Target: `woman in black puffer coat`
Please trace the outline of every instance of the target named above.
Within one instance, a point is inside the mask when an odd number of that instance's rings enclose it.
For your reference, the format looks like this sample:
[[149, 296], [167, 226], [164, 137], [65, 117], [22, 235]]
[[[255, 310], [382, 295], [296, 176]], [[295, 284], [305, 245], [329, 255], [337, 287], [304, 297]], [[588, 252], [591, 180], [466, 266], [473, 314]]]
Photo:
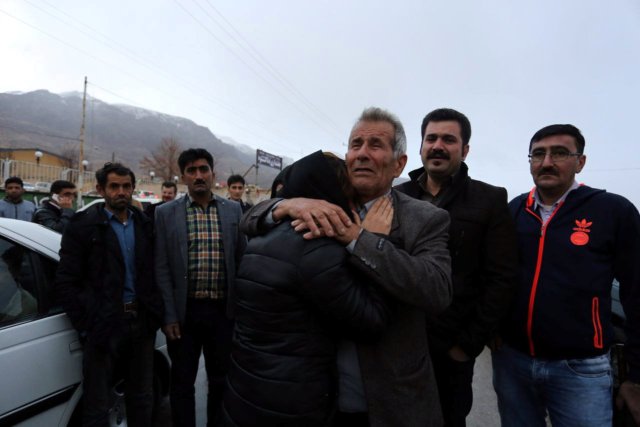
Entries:
[[[295, 232], [289, 221], [283, 221], [267, 234], [251, 239], [240, 264], [236, 282], [236, 322], [227, 391], [224, 399], [223, 424], [235, 426], [329, 426], [336, 404], [337, 381], [336, 360], [337, 343], [344, 336], [359, 340], [372, 340], [388, 323], [389, 309], [376, 289], [359, 279], [360, 275], [347, 266], [348, 253], [340, 243], [330, 238], [304, 240], [300, 233]], [[349, 184], [344, 163], [336, 157], [327, 157], [319, 151], [293, 164], [285, 176], [282, 198], [305, 197], [326, 200], [340, 206], [350, 215], [348, 196], [344, 193]]]

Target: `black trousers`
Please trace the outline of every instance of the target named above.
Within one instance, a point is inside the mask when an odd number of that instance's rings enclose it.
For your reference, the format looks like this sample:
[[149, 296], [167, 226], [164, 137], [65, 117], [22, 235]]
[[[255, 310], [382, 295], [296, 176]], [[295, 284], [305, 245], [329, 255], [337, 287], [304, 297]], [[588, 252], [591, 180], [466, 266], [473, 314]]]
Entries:
[[83, 348], [83, 426], [109, 427], [109, 410], [113, 400], [111, 393], [116, 380], [120, 375], [124, 376], [125, 401], [128, 425], [134, 427], [151, 427], [153, 406], [153, 358], [155, 335], [150, 333], [143, 315], [137, 316], [124, 313], [125, 325], [122, 330], [115, 331], [106, 346], [97, 346], [92, 344], [92, 340], [88, 339]]
[[198, 370], [200, 355], [204, 354], [208, 385], [207, 410], [207, 426], [215, 426], [220, 413], [225, 382], [225, 377], [228, 371], [233, 326], [233, 322], [226, 317], [226, 301], [202, 300], [196, 300], [188, 299], [185, 322], [181, 327], [181, 339], [168, 342], [168, 350], [172, 362], [170, 400], [172, 413], [173, 427], [195, 427], [195, 389], [194, 385]]
[[337, 412], [332, 423], [332, 427], [369, 427], [368, 413], [364, 412], [355, 413]]
[[437, 384], [443, 416], [445, 423], [445, 427], [466, 427], [466, 418], [471, 409], [473, 400], [472, 384], [475, 359], [464, 362], [460, 362], [452, 360], [447, 353], [431, 351], [431, 356]]

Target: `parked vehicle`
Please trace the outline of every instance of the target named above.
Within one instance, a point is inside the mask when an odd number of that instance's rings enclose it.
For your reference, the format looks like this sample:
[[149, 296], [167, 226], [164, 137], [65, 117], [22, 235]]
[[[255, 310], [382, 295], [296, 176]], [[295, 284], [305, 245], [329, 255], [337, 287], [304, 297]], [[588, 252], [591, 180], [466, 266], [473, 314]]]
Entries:
[[50, 191], [51, 183], [49, 182], [36, 182], [34, 186], [35, 191], [41, 192], [44, 193], [49, 193]]
[[36, 190], [35, 186], [33, 183], [29, 182], [23, 182], [23, 189], [28, 192], [31, 192]]
[[[145, 209], [148, 205], [156, 203], [158, 203], [162, 200], [158, 199], [141, 199], [139, 198], [134, 196], [133, 199], [139, 201], [143, 209]], [[100, 198], [92, 201], [79, 208], [78, 211], [83, 211], [96, 204], [104, 202], [104, 198]]]
[[[81, 414], [82, 384], [82, 346], [75, 330], [61, 308], [55, 303], [52, 293], [52, 286], [57, 266], [61, 235], [35, 223], [0, 218], [0, 369], [3, 385], [0, 389], [0, 425], [41, 426], [74, 426], [79, 424]], [[164, 336], [158, 332], [154, 362], [154, 391], [157, 401], [168, 392], [170, 366]], [[110, 422], [111, 426], [126, 426], [122, 385], [115, 381]]]

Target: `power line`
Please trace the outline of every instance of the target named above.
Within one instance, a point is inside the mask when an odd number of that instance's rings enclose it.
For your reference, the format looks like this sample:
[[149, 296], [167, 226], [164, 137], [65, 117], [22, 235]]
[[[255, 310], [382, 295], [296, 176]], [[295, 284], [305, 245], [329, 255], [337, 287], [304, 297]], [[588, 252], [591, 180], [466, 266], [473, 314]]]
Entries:
[[[45, 31], [5, 11], [0, 9], [1, 12], [23, 24], [61, 43], [66, 46], [78, 51], [83, 54], [95, 60], [107, 65], [140, 82], [147, 87], [158, 91], [174, 99], [181, 99], [165, 91], [148, 85], [147, 80], [139, 78], [127, 71], [121, 69], [105, 60], [90, 53], [85, 50], [72, 45], [64, 40]], [[202, 91], [197, 91], [188, 87], [188, 86], [181, 82], [184, 87], [206, 100], [224, 108], [242, 119], [244, 117], [239, 113], [235, 112], [233, 108], [227, 106], [220, 102], [202, 96]], [[221, 119], [221, 120], [252, 134], [259, 135], [248, 130], [243, 126], [229, 120]], [[75, 29], [99, 42], [104, 43], [113, 50], [118, 50], [102, 41], [98, 40], [85, 32], [76, 27]], [[250, 119], [261, 124], [267, 129], [271, 128], [269, 125], [256, 118]], [[201, 111], [207, 115], [211, 115], [211, 113], [195, 106], [191, 103], [192, 107]], [[274, 144], [281, 146], [289, 151], [290, 147], [281, 144], [275, 143]], [[120, 95], [113, 95], [130, 102], [130, 100]], [[114, 94], [107, 89], [101, 88], [107, 92]], [[55, 18], [59, 19], [47, 12], [42, 11]], [[258, 137], [265, 139], [261, 133]], [[137, 105], [143, 105], [136, 102], [132, 102]], [[84, 24], [81, 25], [90, 28]]]
[[[66, 21], [46, 10], [29, 0], [25, 0], [26, 3], [66, 25], [99, 42], [120, 53], [144, 67], [163, 74], [173, 79], [179, 80], [181, 84], [189, 90], [201, 96], [201, 91], [196, 91], [175, 74], [169, 73], [157, 64], [146, 60], [129, 48], [92, 27], [80, 21], [46, 0], [41, 1], [47, 6], [68, 19]], [[310, 109], [319, 114], [337, 129], [338, 127], [333, 120], [312, 103], [262, 55], [251, 44], [233, 25], [226, 17], [207, 0], [206, 0], [209, 7], [224, 20], [227, 25], [240, 37], [247, 47], [242, 44], [235, 35], [227, 30], [213, 17], [197, 3], [196, 4], [202, 11], [260, 65], [262, 66], [286, 88], [296, 96]], [[214, 99], [207, 100], [238, 115], [235, 109]], [[89, 32], [82, 30], [79, 26], [86, 28]], [[99, 39], [95, 34], [99, 35], [103, 40]]]
[[[207, 4], [235, 33], [238, 37], [234, 36], [231, 32], [227, 31], [221, 24], [205, 11], [205, 14], [221, 28], [230, 37], [257, 62], [274, 77], [286, 88], [303, 102], [310, 110], [319, 115], [330, 123], [339, 133], [340, 128], [332, 119], [313, 103], [300, 91], [281, 73], [245, 38], [242, 34], [209, 0], [204, 0]], [[237, 39], [241, 39], [244, 45]]]
[[[90, 31], [88, 32], [83, 30], [69, 21], [64, 21], [59, 17], [54, 15], [28, 0], [25, 0], [28, 4], [44, 13], [61, 22], [65, 25], [73, 27], [77, 31], [96, 41], [100, 42], [108, 47], [144, 67], [150, 70], [164, 75], [168, 80], [175, 79], [186, 88], [196, 94], [200, 94], [191, 87], [190, 87], [177, 76], [167, 72], [158, 65], [150, 61], [144, 61], [142, 57], [123, 45], [104, 34], [98, 31], [78, 20], [74, 18], [70, 15], [43, 0], [43, 2], [53, 9], [86, 28]], [[236, 113], [232, 108], [225, 104], [215, 100], [209, 100], [223, 108], [227, 109], [232, 112]], [[104, 40], [95, 37], [93, 33], [100, 35]]]
[[72, 141], [78, 142], [79, 140], [78, 138], [74, 138], [53, 134], [47, 132], [36, 130], [30, 130], [22, 128], [16, 128], [16, 127], [4, 124], [0, 124], [0, 128], [10, 129], [19, 132], [34, 134], [54, 138]]
[[217, 41], [252, 72], [256, 76], [274, 90], [279, 95], [293, 106], [297, 110], [324, 131], [329, 134], [332, 133], [321, 122], [317, 121], [314, 117], [309, 115], [287, 96], [283, 93], [262, 75], [258, 72], [236, 52], [231, 48], [188, 10], [176, 0], [173, 2], [181, 9], [195, 22], [201, 27], [213, 38]]
[[118, 94], [97, 84], [92, 81], [88, 81], [87, 83], [92, 86], [97, 88], [115, 97], [127, 102], [133, 106], [137, 106], [141, 108], [142, 108], [142, 104], [141, 104], [136, 101]]
[[[286, 150], [290, 150], [290, 147], [274, 141], [252, 131], [241, 124], [227, 120], [227, 122], [231, 124], [237, 128], [254, 136], [262, 140], [278, 146]], [[105, 92], [115, 97], [122, 99], [131, 104], [135, 106], [140, 106], [144, 104], [142, 104], [136, 101], [129, 98], [123, 96], [113, 91], [95, 83], [93, 81], [89, 81], [88, 84]], [[192, 104], [192, 107], [206, 114], [210, 115], [210, 113]], [[138, 107], [144, 109], [146, 108], [140, 107]]]
[[[77, 26], [64, 21], [60, 18], [41, 8], [28, 0], [24, 0], [33, 7], [43, 12], [66, 25], [72, 26], [77, 31], [105, 45], [115, 51], [123, 55], [144, 67], [150, 70], [164, 75], [169, 81], [176, 80], [183, 86], [195, 94], [201, 96], [201, 91], [196, 90], [196, 88], [183, 81], [182, 78], [166, 71], [159, 65], [151, 61], [144, 60], [140, 55], [115, 40], [80, 21], [63, 11], [43, 0], [48, 6], [91, 31], [89, 32], [84, 31]], [[206, 99], [209, 101], [235, 114], [238, 114], [234, 108], [214, 99]], [[91, 33], [97, 34], [105, 40], [101, 40]]]

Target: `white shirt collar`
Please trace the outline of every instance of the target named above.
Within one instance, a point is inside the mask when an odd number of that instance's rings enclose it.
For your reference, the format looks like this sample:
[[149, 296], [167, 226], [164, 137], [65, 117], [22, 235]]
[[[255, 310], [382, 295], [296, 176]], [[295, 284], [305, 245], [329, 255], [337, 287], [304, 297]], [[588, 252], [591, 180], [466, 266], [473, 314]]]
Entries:
[[540, 202], [537, 201], [542, 199], [539, 194], [537, 188], [535, 191], [533, 196], [534, 202], [534, 210], [539, 208], [544, 209], [549, 209], [554, 210], [560, 203], [564, 201], [570, 192], [578, 188], [580, 185], [575, 179], [574, 181], [569, 189], [551, 206], [544, 205]]

